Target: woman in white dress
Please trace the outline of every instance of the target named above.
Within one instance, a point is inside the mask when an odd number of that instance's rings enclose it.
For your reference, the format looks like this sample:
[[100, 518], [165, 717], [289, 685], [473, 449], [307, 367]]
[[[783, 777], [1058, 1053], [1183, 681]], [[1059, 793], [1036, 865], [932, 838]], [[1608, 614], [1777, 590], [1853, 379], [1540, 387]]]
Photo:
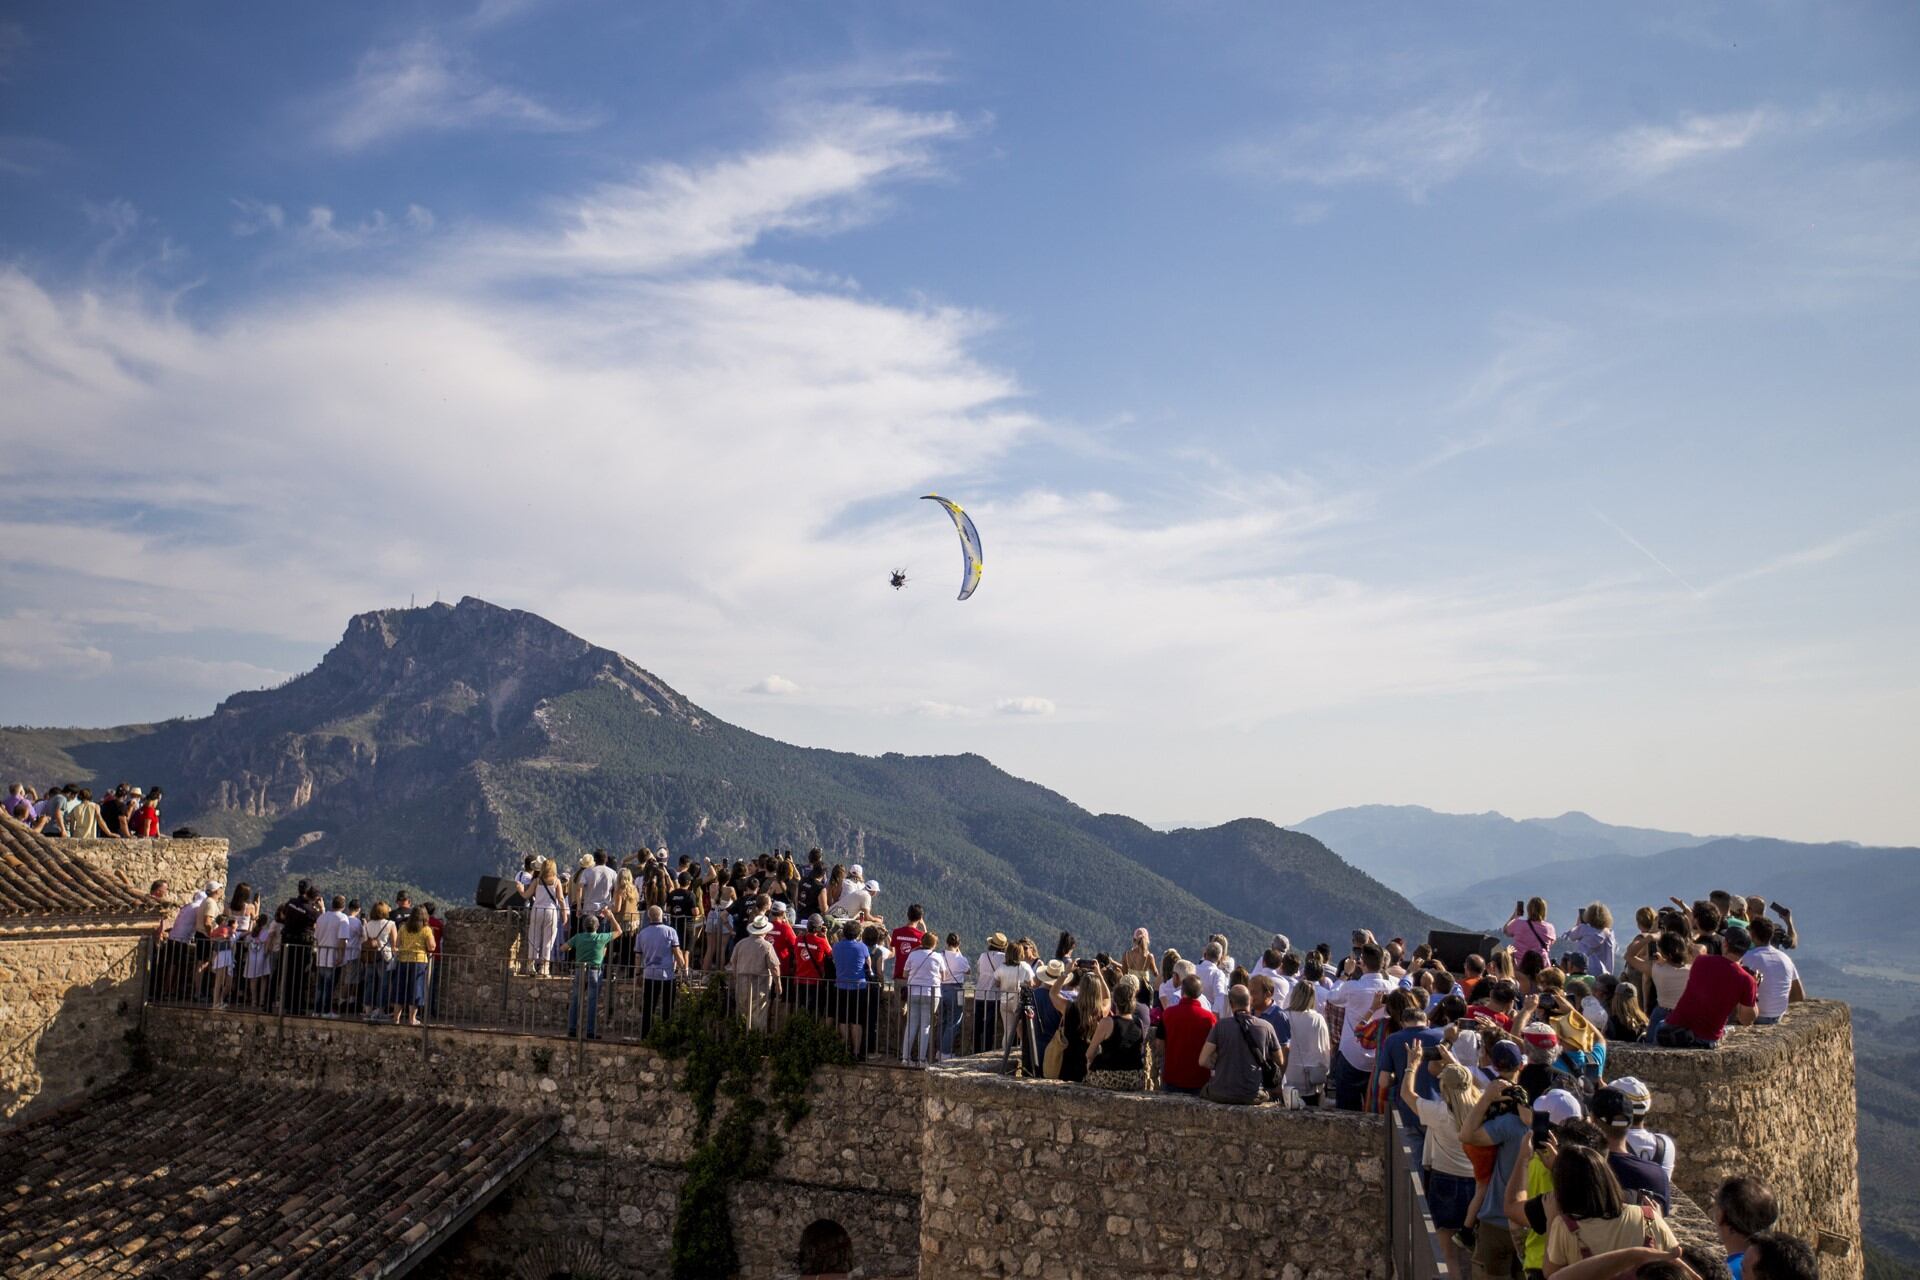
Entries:
[[543, 859], [533, 880], [519, 889], [531, 905], [522, 960], [523, 975], [551, 976], [550, 964], [567, 916], [566, 892], [552, 859]]

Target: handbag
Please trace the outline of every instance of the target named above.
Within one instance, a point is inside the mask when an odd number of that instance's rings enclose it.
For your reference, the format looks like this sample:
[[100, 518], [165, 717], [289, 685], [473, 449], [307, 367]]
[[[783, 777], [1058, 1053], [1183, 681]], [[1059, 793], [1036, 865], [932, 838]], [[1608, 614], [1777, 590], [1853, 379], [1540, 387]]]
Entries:
[[1063, 1028], [1057, 1028], [1055, 1032], [1049, 1039], [1043, 1057], [1042, 1070], [1043, 1078], [1057, 1080], [1061, 1078], [1066, 1046], [1066, 1039]]

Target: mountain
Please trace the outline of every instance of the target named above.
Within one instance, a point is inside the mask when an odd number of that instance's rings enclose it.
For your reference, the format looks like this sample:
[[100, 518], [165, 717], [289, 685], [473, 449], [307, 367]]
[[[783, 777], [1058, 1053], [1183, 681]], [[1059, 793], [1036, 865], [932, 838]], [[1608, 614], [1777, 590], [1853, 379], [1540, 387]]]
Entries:
[[1900, 970], [1920, 976], [1920, 963], [1912, 959], [1920, 934], [1912, 923], [1911, 904], [1920, 892], [1920, 848], [1870, 847], [1847, 843], [1811, 844], [1764, 838], [1725, 838], [1646, 857], [1615, 854], [1521, 870], [1455, 889], [1437, 889], [1422, 898], [1432, 910], [1475, 926], [1501, 924], [1516, 899], [1540, 894], [1548, 898], [1556, 924], [1570, 924], [1576, 907], [1592, 901], [1605, 902], [1614, 912], [1617, 931], [1632, 929], [1632, 914], [1639, 905], [1663, 905], [1671, 895], [1691, 901], [1718, 887], [1737, 894], [1762, 893], [1792, 909], [1804, 949], [1827, 960], [1862, 960], [1882, 970]]
[[1296, 823], [1292, 829], [1316, 836], [1358, 868], [1416, 899], [1423, 893], [1492, 876], [1508, 869], [1620, 853], [1638, 856], [1701, 843], [1710, 838], [1683, 833], [1607, 824], [1575, 810], [1553, 818], [1513, 819], [1499, 813], [1450, 814], [1410, 805], [1368, 805], [1332, 810]]
[[981, 757], [862, 756], [785, 745], [718, 720], [621, 655], [593, 645], [536, 616], [467, 598], [458, 604], [359, 614], [317, 668], [270, 690], [231, 695], [209, 717], [104, 730], [0, 729], [0, 778], [160, 782], [167, 788], [167, 821], [232, 839], [236, 876], [272, 883], [303, 874], [332, 887], [385, 891], [399, 881], [464, 901], [481, 874], [513, 869], [527, 851], [573, 860], [596, 846], [626, 852], [643, 843], [710, 858], [819, 845], [832, 861], [859, 862], [884, 886], [879, 906], [895, 918], [919, 900], [936, 928], [961, 930], [971, 944], [992, 928], [1027, 933], [1049, 948], [1056, 930], [1071, 929], [1091, 947], [1119, 950], [1139, 923], [1184, 952], [1218, 930], [1250, 959], [1274, 931], [1337, 942], [1349, 927], [1414, 937], [1444, 923], [1345, 863], [1313, 837], [1252, 820], [1164, 834], [1120, 815], [1093, 815], [1051, 791], [1003, 772]]

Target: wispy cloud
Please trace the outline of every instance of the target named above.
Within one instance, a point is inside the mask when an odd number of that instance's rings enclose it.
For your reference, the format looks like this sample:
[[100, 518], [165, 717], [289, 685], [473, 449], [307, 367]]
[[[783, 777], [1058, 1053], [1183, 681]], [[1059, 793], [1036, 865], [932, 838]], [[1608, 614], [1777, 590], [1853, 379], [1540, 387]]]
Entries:
[[998, 699], [994, 705], [995, 711], [1000, 715], [1043, 717], [1053, 715], [1057, 708], [1053, 700], [1044, 697], [1032, 696], [1017, 696]]
[[1696, 598], [1704, 598], [1704, 593], [1679, 573], [1635, 536], [1600, 510], [1590, 507], [1592, 514], [1633, 548]]
[[1382, 183], [1400, 187], [1414, 202], [1424, 201], [1432, 190], [1455, 178], [1485, 157], [1499, 130], [1490, 93], [1484, 91], [1457, 98], [1432, 100], [1381, 116], [1327, 116], [1293, 126], [1276, 137], [1241, 142], [1228, 149], [1224, 158], [1229, 168], [1256, 179], [1329, 187], [1360, 183]]
[[795, 682], [777, 674], [771, 674], [745, 688], [745, 692], [761, 695], [774, 696], [789, 696], [801, 692], [801, 686]]
[[1778, 115], [1766, 109], [1757, 109], [1717, 114], [1690, 114], [1673, 123], [1636, 125], [1603, 139], [1595, 149], [1595, 159], [1601, 167], [1634, 179], [1654, 178], [1684, 165], [1742, 150], [1767, 134], [1771, 125], [1778, 123]]
[[374, 49], [364, 55], [349, 81], [320, 101], [319, 139], [326, 145], [339, 151], [358, 151], [410, 134], [492, 126], [530, 132], [564, 132], [590, 128], [597, 120], [588, 114], [562, 109], [487, 76], [470, 54], [450, 48], [434, 37], [422, 36], [397, 45]]
[[1722, 593], [1738, 586], [1784, 572], [1833, 561], [1871, 544], [1885, 535], [1888, 523], [1883, 521], [1850, 531], [1802, 548], [1776, 556], [1722, 578], [1708, 585], [1702, 593], [1709, 596]]
[[432, 230], [437, 221], [431, 211], [420, 204], [409, 204], [398, 219], [391, 218], [380, 208], [353, 222], [342, 222], [331, 207], [323, 205], [310, 206], [302, 217], [291, 215], [282, 205], [250, 198], [235, 198], [232, 202], [237, 214], [229, 229], [237, 237], [282, 236], [294, 244], [310, 249], [345, 250], [392, 243], [402, 231], [422, 233]]

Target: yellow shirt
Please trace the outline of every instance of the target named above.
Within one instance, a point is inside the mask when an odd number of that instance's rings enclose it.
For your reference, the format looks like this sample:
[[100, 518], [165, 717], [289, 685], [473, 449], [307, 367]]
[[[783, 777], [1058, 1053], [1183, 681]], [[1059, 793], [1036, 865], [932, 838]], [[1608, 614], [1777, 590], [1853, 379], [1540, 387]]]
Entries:
[[396, 956], [399, 961], [405, 963], [426, 963], [434, 951], [434, 936], [430, 926], [415, 927], [408, 925], [398, 929]]
[[[1552, 1192], [1552, 1179], [1550, 1171], [1537, 1155], [1531, 1158], [1528, 1168], [1526, 1190], [1529, 1201], [1542, 1200]], [[1528, 1230], [1523, 1253], [1523, 1266], [1530, 1271], [1543, 1269], [1548, 1237]]]

